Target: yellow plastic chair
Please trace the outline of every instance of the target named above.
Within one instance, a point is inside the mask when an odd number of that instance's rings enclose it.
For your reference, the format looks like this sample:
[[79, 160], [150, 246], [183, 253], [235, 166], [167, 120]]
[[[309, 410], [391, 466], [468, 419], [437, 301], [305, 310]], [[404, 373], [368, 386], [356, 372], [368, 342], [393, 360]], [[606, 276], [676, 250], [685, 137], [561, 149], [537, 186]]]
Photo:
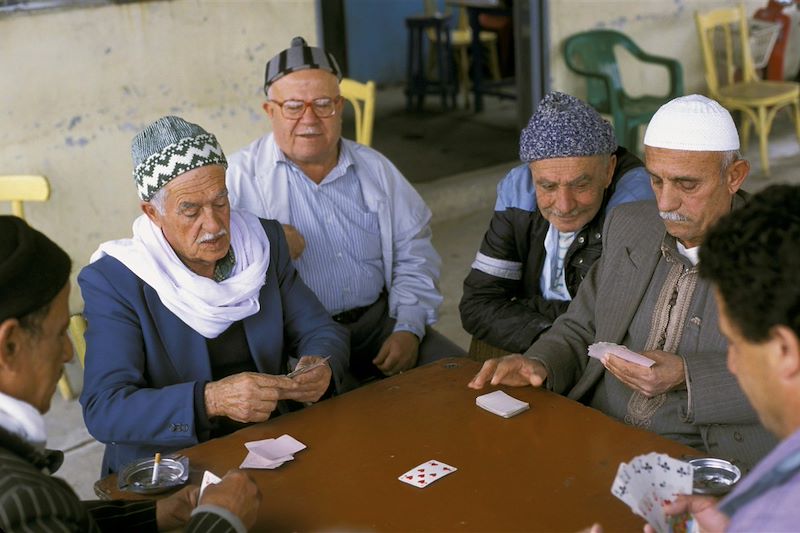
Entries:
[[24, 212], [23, 201], [37, 201], [41, 202], [49, 200], [50, 190], [49, 182], [46, 177], [39, 175], [6, 175], [0, 177], [0, 201], [7, 201], [11, 203], [12, 213], [17, 216], [24, 219]]
[[374, 121], [376, 90], [375, 81], [363, 83], [345, 77], [340, 83], [340, 94], [353, 105], [355, 112], [355, 141], [366, 146], [371, 146]]
[[[764, 174], [769, 176], [768, 135], [777, 112], [787, 106], [793, 106], [793, 115], [797, 136], [800, 141], [800, 83], [788, 81], [761, 81], [756, 74], [750, 49], [747, 20], [743, 7], [723, 8], [703, 13], [694, 12], [701, 45], [707, 82], [710, 96], [731, 111], [736, 110], [742, 112], [743, 122], [741, 132], [742, 146], [746, 149], [749, 139], [749, 131], [752, 123], [759, 138], [760, 156]], [[734, 39], [735, 31], [740, 35]]]
[[[0, 177], [0, 201], [7, 201], [11, 203], [12, 213], [21, 218], [25, 219], [23, 202], [30, 201], [36, 201], [43, 202], [48, 200], [50, 195], [50, 186], [46, 177], [39, 175], [6, 175]], [[63, 397], [67, 400], [74, 399], [74, 393], [71, 385], [66, 375], [63, 375], [59, 381], [59, 389]]]
[[[464, 96], [465, 107], [469, 107], [469, 96], [471, 83], [469, 53], [472, 42], [472, 33], [466, 8], [460, 7], [456, 27], [450, 31], [451, 48], [452, 48], [458, 71], [458, 82]], [[497, 34], [490, 31], [480, 31], [479, 40], [486, 49], [489, 69], [494, 80], [501, 80], [497, 43]], [[430, 15], [437, 11], [436, 0], [425, 0], [425, 14]], [[435, 56], [432, 46], [429, 52], [429, 66], [434, 66]], [[434, 42], [436, 38], [435, 33], [429, 30], [428, 35], [429, 42]]]
[[76, 355], [82, 368], [85, 368], [85, 362], [86, 344], [84, 335], [87, 327], [87, 323], [85, 318], [81, 313], [77, 313], [70, 316], [69, 326], [68, 327]]

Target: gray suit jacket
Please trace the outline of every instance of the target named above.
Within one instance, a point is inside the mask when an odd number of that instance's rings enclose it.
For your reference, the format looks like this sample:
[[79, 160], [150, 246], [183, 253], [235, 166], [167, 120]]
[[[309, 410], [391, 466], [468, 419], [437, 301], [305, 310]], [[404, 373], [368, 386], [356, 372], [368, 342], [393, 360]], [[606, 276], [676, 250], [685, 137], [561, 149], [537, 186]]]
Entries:
[[[549, 375], [546, 385], [549, 389], [579, 401], [588, 401], [594, 388], [606, 372], [601, 362], [587, 356], [587, 346], [598, 341], [622, 343], [647, 290], [661, 255], [661, 247], [666, 231], [654, 201], [645, 201], [618, 206], [607, 218], [602, 238], [604, 243], [603, 254], [590, 271], [568, 309], [525, 354], [546, 365]], [[726, 361], [727, 343], [719, 331], [716, 305], [711, 298], [700, 323], [691, 325], [699, 328], [700, 345], [697, 353], [683, 353], [688, 378], [689, 404], [680, 411], [684, 422], [695, 425], [708, 454], [734, 461], [746, 470], [751, 467], [774, 446], [776, 441], [761, 425], [755, 412], [732, 374], [728, 371]], [[744, 202], [744, 195], [738, 195], [734, 207]]]

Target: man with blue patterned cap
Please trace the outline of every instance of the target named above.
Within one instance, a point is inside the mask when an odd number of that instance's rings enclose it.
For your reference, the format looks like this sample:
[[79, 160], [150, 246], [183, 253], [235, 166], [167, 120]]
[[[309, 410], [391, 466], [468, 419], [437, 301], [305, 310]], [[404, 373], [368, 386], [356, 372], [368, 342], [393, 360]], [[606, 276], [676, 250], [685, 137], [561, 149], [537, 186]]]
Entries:
[[[118, 470], [128, 462], [160, 452], [165, 454], [236, 430], [246, 423], [261, 422], [293, 406], [285, 401], [312, 402], [341, 388], [347, 364], [347, 332], [334, 323], [293, 267], [284, 235], [278, 222], [259, 219], [252, 214], [230, 209], [225, 181], [226, 158], [215, 137], [201, 127], [169, 115], [149, 125], [134, 137], [132, 145], [133, 171], [143, 213], [133, 224], [133, 238], [103, 243], [79, 275], [87, 322], [84, 388], [81, 397], [86, 426], [96, 439], [106, 444], [102, 474]], [[331, 356], [328, 362], [293, 378], [285, 376], [296, 356], [298, 367], [321, 362], [322, 356]]]
[[320, 48], [309, 46], [303, 38], [295, 37], [290, 46], [267, 62], [264, 90], [268, 100], [262, 105], [272, 124], [272, 131], [231, 156], [226, 178], [233, 205], [262, 217], [278, 219], [283, 225], [297, 270], [335, 320], [349, 329], [351, 336], [350, 370], [358, 383], [393, 374], [448, 356], [463, 355], [464, 351], [430, 327], [437, 321], [442, 297], [438, 287], [441, 260], [431, 243], [430, 209], [396, 167], [377, 151], [341, 137], [343, 100], [338, 87], [342, 74], [333, 56]]
[[[719, 103], [698, 94], [677, 98], [661, 107], [651, 120], [644, 139], [646, 163], [656, 200], [629, 203], [616, 208], [607, 216], [603, 231], [604, 249], [578, 290], [567, 311], [525, 352], [487, 361], [468, 386], [478, 389], [489, 383], [494, 384], [543, 386], [599, 410], [627, 424], [653, 431], [710, 455], [732, 461], [746, 472], [775, 445], [726, 364], [727, 343], [719, 328], [718, 309], [709, 283], [698, 277], [698, 252], [709, 229], [718, 219], [744, 203], [746, 195], [739, 190], [749, 171], [749, 163], [739, 155], [739, 137], [731, 116]], [[586, 354], [590, 345], [600, 342], [621, 345], [653, 361], [648, 366], [623, 358], [627, 352], [616, 346], [600, 345], [594, 358]]]
[[520, 158], [524, 163], [511, 171], [498, 185], [495, 212], [464, 286], [460, 309], [463, 328], [474, 335], [473, 352], [484, 343], [506, 352], [524, 352], [566, 309], [588, 271], [603, 250], [602, 229], [606, 215], [615, 207], [626, 202], [652, 198], [649, 178], [640, 160], [617, 143], [611, 125], [586, 103], [568, 94], [553, 91], [541, 101], [520, 138]]

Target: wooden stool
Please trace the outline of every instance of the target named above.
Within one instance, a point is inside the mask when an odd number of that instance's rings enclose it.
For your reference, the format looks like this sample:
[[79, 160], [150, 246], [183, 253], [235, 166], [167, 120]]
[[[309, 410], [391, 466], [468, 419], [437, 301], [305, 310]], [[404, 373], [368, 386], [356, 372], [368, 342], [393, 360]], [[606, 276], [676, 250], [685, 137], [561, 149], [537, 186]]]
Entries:
[[[456, 88], [453, 72], [449, 25], [449, 16], [438, 14], [407, 17], [405, 22], [408, 29], [408, 49], [406, 103], [407, 110], [412, 110], [415, 96], [417, 100], [416, 106], [418, 110], [422, 109], [425, 95], [431, 92], [439, 92], [444, 110], [450, 107], [455, 108]], [[427, 78], [424, 58], [424, 34], [429, 28], [436, 38], [430, 43], [434, 47], [437, 59], [438, 80], [431, 80]]]

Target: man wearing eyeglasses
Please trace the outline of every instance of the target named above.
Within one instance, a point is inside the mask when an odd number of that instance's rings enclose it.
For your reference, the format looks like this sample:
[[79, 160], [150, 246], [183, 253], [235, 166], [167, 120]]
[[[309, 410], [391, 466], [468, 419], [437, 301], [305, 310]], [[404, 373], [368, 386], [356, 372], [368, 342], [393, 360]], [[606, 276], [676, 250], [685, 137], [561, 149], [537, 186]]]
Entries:
[[394, 374], [440, 358], [465, 354], [460, 348], [429, 327], [435, 322], [442, 297], [437, 287], [441, 260], [431, 244], [430, 212], [424, 201], [390, 161], [374, 150], [341, 137], [343, 102], [339, 92], [340, 70], [334, 57], [320, 48], [308, 46], [304, 39], [296, 36], [289, 47], [272, 58], [266, 65], [264, 109], [274, 129], [228, 159], [227, 182], [231, 204], [265, 218], [273, 218], [282, 222], [295, 264], [302, 277], [336, 321], [348, 327], [351, 334], [351, 371], [357, 382]]

